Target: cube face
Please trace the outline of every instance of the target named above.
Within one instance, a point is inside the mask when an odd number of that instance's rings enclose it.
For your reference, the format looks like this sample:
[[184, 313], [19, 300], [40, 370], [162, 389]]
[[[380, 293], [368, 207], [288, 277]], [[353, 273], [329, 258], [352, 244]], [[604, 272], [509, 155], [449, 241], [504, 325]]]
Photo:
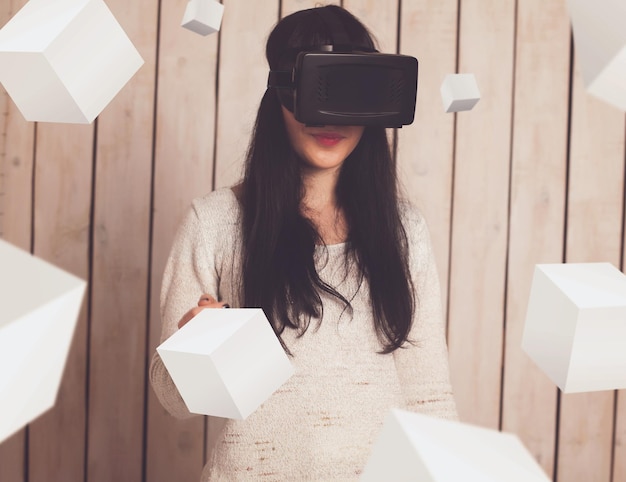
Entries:
[[159, 354], [190, 412], [227, 418], [245, 419], [273, 394], [293, 373], [293, 368], [262, 309], [245, 309], [205, 309], [157, 348]]
[[182, 26], [194, 32], [204, 36], [219, 31], [223, 15], [224, 7], [221, 3], [215, 0], [189, 0], [185, 12], [181, 25]]
[[580, 315], [573, 347], [565, 392], [570, 393], [607, 390], [626, 388], [626, 304], [622, 307], [612, 307], [587, 310]]
[[626, 276], [609, 263], [564, 264], [537, 265], [534, 273], [521, 347], [564, 393], [569, 393], [626, 388], [626, 349], [623, 341], [626, 337]]
[[522, 348], [557, 386], [563, 388], [567, 380], [572, 349], [578, 318], [579, 310], [572, 302], [554, 283], [544, 270], [538, 266], [535, 270], [533, 277], [522, 341]]
[[[52, 69], [46, 58], [42, 55], [34, 53], [28, 53], [0, 52], [0, 81], [24, 117], [28, 121], [75, 123], [87, 123], [87, 119], [59, 77]], [[22, 72], [29, 72], [25, 77]]]
[[377, 482], [385, 480], [391, 480], [399, 482], [419, 481], [424, 482], [434, 482], [435, 480], [422, 459], [417, 452], [401, 420], [404, 416], [403, 412], [393, 409], [387, 416], [382, 429], [374, 444], [366, 465], [360, 477], [360, 482]]
[[[158, 348], [159, 353], [166, 367], [178, 389], [189, 411], [193, 413], [229, 418], [242, 418], [241, 413], [210, 356], [182, 351], [175, 351]], [[188, 374], [187, 370], [194, 370]]]
[[457, 112], [471, 110], [480, 99], [480, 93], [474, 74], [450, 74], [445, 77], [440, 89], [445, 112]]
[[361, 482], [371, 482], [383, 480], [433, 482], [444, 482], [460, 480], [471, 482], [495, 482], [505, 480], [512, 482], [545, 482], [550, 481], [533, 458], [515, 436], [465, 424], [438, 419], [415, 413], [406, 412], [401, 410], [392, 410], [388, 415], [383, 428], [373, 447], [370, 457], [361, 477]]
[[568, 0], [568, 7], [571, 18], [577, 57], [579, 62], [584, 82], [588, 92], [604, 101], [609, 103], [622, 110], [626, 110], [626, 31], [623, 27], [626, 17], [626, 3], [621, 0]]
[[[143, 60], [102, 0], [63, 0], [52, 2], [45, 0], [30, 0], [0, 31], [0, 81], [26, 119], [30, 121], [86, 124], [94, 120], [143, 64]], [[46, 14], [50, 20], [46, 22]]]
[[70, 347], [85, 289], [85, 282], [0, 240], [0, 243], [0, 340], [0, 409], [5, 415], [0, 420], [0, 442], [4, 440], [53, 406], [56, 398]]

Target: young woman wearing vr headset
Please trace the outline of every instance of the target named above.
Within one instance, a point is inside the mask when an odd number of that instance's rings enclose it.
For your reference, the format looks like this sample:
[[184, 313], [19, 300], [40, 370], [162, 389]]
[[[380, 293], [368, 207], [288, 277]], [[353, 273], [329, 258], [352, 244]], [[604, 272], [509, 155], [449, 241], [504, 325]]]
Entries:
[[[400, 408], [452, 419], [457, 417], [449, 377], [439, 283], [427, 228], [421, 214], [399, 196], [395, 165], [392, 159], [384, 125], [398, 121], [381, 119], [389, 109], [340, 111], [338, 124], [307, 124], [307, 107], [298, 108], [307, 96], [296, 80], [304, 52], [361, 52], [374, 57], [375, 46], [366, 28], [347, 11], [334, 5], [296, 12], [280, 21], [269, 36], [266, 52], [271, 72], [269, 86], [261, 101], [241, 183], [230, 189], [221, 189], [195, 200], [177, 234], [164, 275], [161, 302], [164, 340], [203, 309], [228, 307], [262, 307], [295, 367], [295, 374], [256, 411], [245, 420], [225, 420], [201, 480], [358, 480], [389, 409]], [[179, 418], [191, 416], [156, 353], [149, 372], [152, 384], [164, 408]], [[323, 102], [332, 96], [339, 76], [316, 89]], [[380, 57], [355, 61], [377, 71]], [[272, 72], [287, 78], [283, 85], [275, 85]], [[334, 67], [330, 63], [319, 68], [331, 78]], [[396, 87], [405, 81], [390, 80]], [[393, 94], [382, 98], [396, 100]]]

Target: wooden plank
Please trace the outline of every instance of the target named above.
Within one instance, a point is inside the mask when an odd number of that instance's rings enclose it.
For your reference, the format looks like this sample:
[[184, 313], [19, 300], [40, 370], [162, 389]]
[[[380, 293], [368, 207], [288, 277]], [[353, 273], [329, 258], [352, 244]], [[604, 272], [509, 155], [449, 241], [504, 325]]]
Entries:
[[505, 276], [506, 262], [511, 111], [515, 7], [515, 0], [469, 0], [462, 3], [460, 19], [459, 73], [474, 73], [483, 97], [472, 111], [457, 114], [457, 125], [449, 303], [449, 341], [452, 383], [456, 394], [460, 417], [465, 421], [493, 428], [499, 426]]
[[[580, 74], [576, 68], [574, 78], [570, 148], [570, 167], [568, 193], [566, 255], [566, 262], [585, 262], [608, 261], [619, 267], [622, 247], [622, 225], [624, 162], [624, 134], [625, 130], [624, 113], [585, 93]], [[562, 395], [561, 400], [558, 465], [557, 469], [558, 481], [569, 482], [611, 482], [611, 458], [614, 415], [614, 392], [603, 392]]]
[[[35, 170], [35, 197], [34, 254], [84, 279], [89, 280], [89, 254], [93, 137], [94, 125], [39, 124], [37, 128]], [[29, 426], [29, 481], [34, 482], [53, 480], [80, 481], [84, 476], [86, 405], [85, 394], [87, 354], [87, 314], [88, 296], [86, 295], [65, 368], [55, 407]]]
[[[150, 343], [149, 356], [153, 355], [161, 334], [159, 299], [163, 270], [177, 227], [193, 198], [211, 191], [213, 167], [216, 73], [218, 34], [203, 37], [179, 26], [188, 0], [161, 2], [161, 15], [158, 80], [156, 149], [155, 153], [153, 237], [150, 288]], [[148, 389], [146, 480], [152, 482], [198, 482], [203, 465], [204, 425], [202, 418], [180, 421], [173, 418], [162, 408], [151, 389]]]
[[446, 74], [454, 73], [456, 68], [457, 24], [457, 0], [419, 0], [401, 3], [400, 53], [417, 57], [419, 64], [418, 91], [414, 124], [398, 129], [397, 162], [402, 185], [407, 197], [422, 211], [428, 223], [439, 273], [444, 308], [447, 309], [448, 275], [449, 268], [454, 132], [454, 116], [443, 111], [439, 88]]
[[217, 124], [215, 182], [216, 187], [230, 186], [237, 183], [242, 174], [243, 161], [260, 101], [266, 89], [269, 68], [264, 54], [267, 37], [279, 17], [278, 0], [263, 2], [263, 6], [256, 4], [258, 8], [250, 8], [250, 4], [236, 0], [224, 0], [225, 9], [221, 33]]
[[617, 482], [626, 480], [626, 390], [619, 390], [617, 397], [617, 417], [615, 421], [615, 437], [613, 463], [613, 476], [612, 481]]
[[88, 410], [89, 418], [87, 480], [91, 482], [122, 480], [142, 481], [147, 305], [152, 156], [155, 76], [155, 61], [158, 0], [127, 1], [123, 0], [109, 0], [109, 7], [146, 62], [99, 117], [96, 159], [93, 256], [92, 261], [92, 289]]
[[523, 328], [534, 267], [538, 263], [558, 263], [562, 261], [565, 205], [569, 95], [570, 28], [565, 4], [559, 0], [532, 0], [518, 3], [513, 136], [512, 143], [511, 199], [506, 311], [506, 333], [502, 413], [502, 429], [517, 434], [548, 474], [552, 475], [555, 458], [556, 403], [557, 391], [553, 384], [521, 349]]
[[[1, 111], [0, 126], [0, 238], [30, 252], [32, 234], [31, 226], [34, 125], [25, 120], [4, 89], [0, 85], [0, 107]], [[25, 458], [25, 430], [21, 430], [0, 444], [0, 480], [8, 482], [25, 482], [24, 462]], [[8, 1], [0, 11], [0, 25], [4, 25], [24, 4], [25, 0]]]
[[[612, 482], [626, 481], [626, 389], [617, 391], [615, 431], [614, 450], [613, 459], [613, 475]], [[621, 272], [626, 272], [626, 225], [622, 225], [622, 244], [623, 246]], [[626, 184], [624, 188], [626, 191]]]

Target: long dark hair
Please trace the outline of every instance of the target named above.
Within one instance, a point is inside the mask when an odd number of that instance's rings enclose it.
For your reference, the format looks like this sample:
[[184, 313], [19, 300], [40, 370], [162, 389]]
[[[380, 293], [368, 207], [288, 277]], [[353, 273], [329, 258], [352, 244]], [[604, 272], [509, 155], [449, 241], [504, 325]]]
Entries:
[[[296, 329], [301, 336], [308, 328], [311, 318], [323, 316], [320, 292], [326, 292], [342, 301], [347, 310], [351, 311], [350, 301], [320, 279], [315, 267], [314, 254], [316, 244], [324, 244], [315, 227], [300, 211], [303, 189], [299, 161], [289, 141], [276, 91], [268, 89], [262, 98], [246, 160], [241, 196], [243, 211], [243, 306], [262, 307], [272, 322], [274, 329], [279, 336], [286, 327]], [[402, 346], [407, 340], [415, 307], [415, 298], [408, 266], [407, 238], [399, 212], [397, 178], [385, 131], [383, 127], [366, 127], [359, 143], [342, 165], [336, 188], [337, 200], [345, 215], [348, 227], [346, 262], [358, 270], [359, 279], [368, 281], [376, 332], [383, 347], [382, 353], [389, 353]], [[278, 23], [268, 38], [266, 56], [271, 69], [286, 69], [293, 64], [297, 50], [314, 49], [336, 42], [338, 34], [332, 30], [339, 25], [345, 30], [339, 33], [344, 41], [347, 36], [352, 45], [373, 49], [375, 45], [367, 29], [352, 15], [341, 7], [328, 6], [300, 11], [286, 17]], [[319, 13], [324, 8], [340, 22], [330, 26]]]

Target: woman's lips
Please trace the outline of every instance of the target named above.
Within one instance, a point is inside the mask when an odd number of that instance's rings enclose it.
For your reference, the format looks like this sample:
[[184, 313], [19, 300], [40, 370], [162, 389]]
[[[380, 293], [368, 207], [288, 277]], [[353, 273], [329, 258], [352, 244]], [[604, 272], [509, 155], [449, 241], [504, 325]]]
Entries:
[[331, 147], [339, 143], [345, 137], [341, 135], [334, 133], [314, 133], [316, 134], [311, 134], [319, 144], [325, 147]]

